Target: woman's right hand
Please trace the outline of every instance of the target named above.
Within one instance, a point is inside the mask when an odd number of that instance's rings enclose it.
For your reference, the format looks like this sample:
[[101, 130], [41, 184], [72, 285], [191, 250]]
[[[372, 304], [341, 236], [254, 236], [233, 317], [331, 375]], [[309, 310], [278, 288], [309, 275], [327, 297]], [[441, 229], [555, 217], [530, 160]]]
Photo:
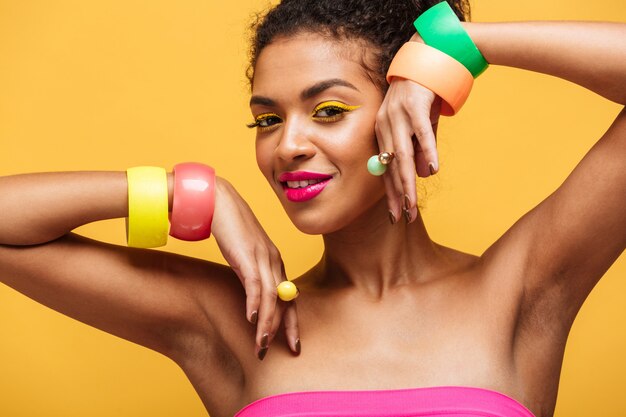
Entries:
[[410, 80], [396, 78], [392, 81], [377, 115], [375, 128], [379, 151], [395, 152], [396, 159], [386, 174], [382, 176], [385, 184], [389, 210], [397, 221], [402, 212], [404, 216], [408, 224], [417, 218], [417, 193], [415, 177], [416, 172], [420, 177], [427, 177], [439, 171], [439, 161], [436, 138], [437, 128], [441, 107], [441, 99], [433, 92], [417, 83]]
[[262, 227], [248, 205], [230, 183], [222, 178], [216, 177], [215, 211], [212, 226], [212, 232], [224, 257], [240, 279], [246, 293], [246, 316], [251, 323], [257, 324], [256, 341], [256, 352], [259, 359], [263, 359], [271, 342], [277, 333], [281, 320], [284, 319], [287, 342], [292, 352], [298, 354], [300, 350], [299, 334], [295, 301], [286, 303], [277, 299], [277, 285], [286, 279], [283, 262], [279, 252]]
[[[441, 98], [427, 88], [413, 81], [395, 77], [389, 86], [377, 115], [375, 128], [379, 151], [393, 152], [396, 156], [396, 162], [390, 165], [387, 174], [383, 175], [387, 197], [389, 210], [395, 220], [399, 220], [401, 212], [404, 216], [408, 224], [417, 218], [417, 192], [415, 178], [416, 173], [421, 177], [427, 177], [439, 171], [439, 160], [436, 137], [438, 123], [441, 110]], [[424, 43], [419, 34], [415, 33], [409, 41]]]

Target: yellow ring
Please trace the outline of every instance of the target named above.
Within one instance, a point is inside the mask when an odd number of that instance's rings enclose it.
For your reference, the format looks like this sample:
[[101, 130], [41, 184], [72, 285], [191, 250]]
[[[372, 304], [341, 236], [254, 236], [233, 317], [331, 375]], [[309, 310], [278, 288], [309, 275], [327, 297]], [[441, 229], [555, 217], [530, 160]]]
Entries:
[[128, 189], [128, 217], [126, 221], [127, 238], [128, 246], [142, 248], [150, 248], [164, 246], [167, 242], [169, 229], [168, 208], [168, 192], [167, 175], [165, 169], [158, 167], [135, 167], [127, 169]]
[[288, 302], [294, 300], [299, 295], [299, 291], [294, 283], [290, 281], [283, 281], [277, 286], [277, 290], [278, 296], [281, 300]]

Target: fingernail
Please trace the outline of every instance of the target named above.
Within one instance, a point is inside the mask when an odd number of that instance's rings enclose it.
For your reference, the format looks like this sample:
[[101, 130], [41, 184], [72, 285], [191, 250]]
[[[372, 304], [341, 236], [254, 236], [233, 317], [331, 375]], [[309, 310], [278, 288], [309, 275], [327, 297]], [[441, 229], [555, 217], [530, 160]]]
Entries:
[[394, 225], [397, 221], [392, 211], [390, 209], [389, 212], [389, 218], [391, 225]]
[[257, 322], [258, 317], [258, 313], [259, 312], [255, 311], [251, 314], [250, 319], [250, 321], [252, 324], [256, 324]]
[[410, 223], [411, 219], [411, 215], [409, 211], [410, 210], [403, 209], [403, 212], [405, 219], [407, 223]]
[[268, 348], [269, 340], [269, 335], [270, 334], [266, 333], [262, 336], [261, 343], [260, 347], [266, 349]]
[[430, 173], [431, 175], [435, 175], [436, 172], [434, 164], [431, 162], [430, 164], [429, 162], [428, 168], [429, 166]]
[[408, 196], [408, 195], [405, 194], [404, 197], [404, 207], [407, 211], [410, 207], [410, 200]]
[[260, 349], [258, 353], [258, 359], [262, 361], [265, 357], [268, 350], [268, 348], [266, 347], [261, 349]]
[[299, 337], [296, 341], [295, 348], [296, 353], [299, 355], [301, 352], [301, 343]]

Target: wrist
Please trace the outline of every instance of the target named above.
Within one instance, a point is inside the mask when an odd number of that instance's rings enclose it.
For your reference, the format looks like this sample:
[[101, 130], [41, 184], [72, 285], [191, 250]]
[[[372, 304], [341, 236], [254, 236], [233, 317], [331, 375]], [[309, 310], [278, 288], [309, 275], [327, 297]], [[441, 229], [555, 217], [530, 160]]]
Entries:
[[173, 207], [174, 185], [174, 173], [172, 172], [168, 172], [167, 175], [168, 200], [168, 211], [171, 212]]
[[419, 16], [414, 22], [415, 28], [422, 38], [425, 44], [435, 48], [450, 56], [464, 65], [474, 78], [478, 77], [488, 67], [488, 63], [475, 43], [463, 24], [447, 2], [441, 2], [436, 5], [431, 7]]
[[210, 237], [215, 204], [215, 169], [202, 163], [190, 162], [176, 164], [173, 169], [174, 184], [172, 208], [170, 216], [171, 227], [170, 225], [169, 235], [180, 240], [191, 241], [197, 241], [206, 239]]
[[483, 49], [483, 43], [481, 39], [480, 33], [480, 29], [484, 26], [484, 23], [466, 22], [460, 22], [461, 26], [465, 30], [469, 37], [483, 56], [485, 55]]
[[127, 170], [128, 215], [126, 224], [128, 245], [133, 247], [148, 248], [163, 246], [167, 243], [168, 235], [181, 240], [192, 241], [204, 240], [210, 236], [215, 200], [215, 172], [213, 168], [200, 163], [187, 162], [175, 165], [171, 173], [162, 168], [145, 166], [133, 167]]

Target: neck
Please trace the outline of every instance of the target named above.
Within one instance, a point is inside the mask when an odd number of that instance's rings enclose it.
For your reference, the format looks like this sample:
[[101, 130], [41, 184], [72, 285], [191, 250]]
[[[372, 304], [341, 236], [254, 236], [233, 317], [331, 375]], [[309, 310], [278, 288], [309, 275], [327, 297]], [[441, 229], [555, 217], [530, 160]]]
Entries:
[[352, 286], [379, 297], [394, 287], [428, 279], [429, 271], [433, 270], [438, 258], [437, 246], [430, 240], [420, 214], [410, 225], [403, 220], [393, 225], [389, 223], [386, 202], [383, 198], [378, 204], [350, 225], [339, 231], [324, 235], [325, 253], [316, 269], [324, 285]]

